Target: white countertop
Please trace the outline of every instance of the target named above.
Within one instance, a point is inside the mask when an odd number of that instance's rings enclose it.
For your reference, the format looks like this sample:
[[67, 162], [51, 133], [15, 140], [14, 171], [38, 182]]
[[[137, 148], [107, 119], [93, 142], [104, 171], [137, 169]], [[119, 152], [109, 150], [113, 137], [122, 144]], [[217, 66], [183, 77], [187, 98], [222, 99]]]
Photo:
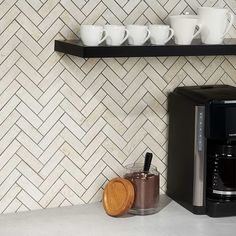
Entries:
[[236, 217], [216, 218], [211, 218], [207, 216], [203, 216], [195, 215], [186, 210], [175, 202], [170, 200], [166, 197], [162, 195], [160, 206], [160, 211], [154, 215], [144, 216], [140, 216], [126, 215], [122, 217], [116, 218], [111, 217], [105, 214], [101, 203], [83, 205], [53, 209], [41, 210], [16, 214], [0, 215], [0, 236], [96, 236], [114, 235], [125, 236], [150, 236], [154, 235], [161, 236], [236, 236]]

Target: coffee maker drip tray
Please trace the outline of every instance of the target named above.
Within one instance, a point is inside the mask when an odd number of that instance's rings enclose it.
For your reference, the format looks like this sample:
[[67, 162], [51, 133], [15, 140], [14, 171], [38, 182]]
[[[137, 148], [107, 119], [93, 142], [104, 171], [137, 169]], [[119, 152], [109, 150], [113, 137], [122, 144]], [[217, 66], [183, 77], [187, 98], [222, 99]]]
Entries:
[[217, 200], [208, 198], [206, 202], [206, 205], [207, 209], [206, 210], [208, 215], [212, 217], [218, 217], [231, 216], [235, 216], [236, 208], [236, 200]]

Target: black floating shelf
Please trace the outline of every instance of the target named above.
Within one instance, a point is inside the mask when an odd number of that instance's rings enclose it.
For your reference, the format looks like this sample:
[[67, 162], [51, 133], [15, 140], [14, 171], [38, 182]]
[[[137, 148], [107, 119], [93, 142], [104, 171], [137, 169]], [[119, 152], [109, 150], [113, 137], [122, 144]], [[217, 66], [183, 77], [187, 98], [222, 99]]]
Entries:
[[114, 46], [110, 46], [102, 45], [94, 47], [84, 46], [81, 41], [77, 40], [68, 40], [64, 41], [56, 40], [55, 43], [55, 51], [61, 52], [72, 55], [78, 56], [84, 58], [119, 57], [147, 57], [170, 56], [196, 56], [219, 55], [236, 55], [236, 39], [225, 39], [223, 44], [213, 45], [206, 45], [201, 43], [199, 39], [193, 40], [192, 45], [176, 45], [172, 40], [165, 45], [161, 46], [155, 46], [148, 44], [141, 46], [132, 46], [128, 45]]

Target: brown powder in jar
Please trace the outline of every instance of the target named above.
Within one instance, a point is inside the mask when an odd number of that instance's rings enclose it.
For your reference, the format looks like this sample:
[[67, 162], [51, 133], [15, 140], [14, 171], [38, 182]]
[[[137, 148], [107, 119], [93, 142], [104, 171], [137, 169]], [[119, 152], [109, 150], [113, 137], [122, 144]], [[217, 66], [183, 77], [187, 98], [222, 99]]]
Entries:
[[143, 209], [156, 208], [159, 198], [159, 175], [155, 175], [150, 173], [140, 172], [133, 172], [135, 173], [130, 173], [125, 175], [124, 177], [133, 183], [134, 188], [135, 192], [135, 197], [134, 202], [132, 206], [132, 209]]

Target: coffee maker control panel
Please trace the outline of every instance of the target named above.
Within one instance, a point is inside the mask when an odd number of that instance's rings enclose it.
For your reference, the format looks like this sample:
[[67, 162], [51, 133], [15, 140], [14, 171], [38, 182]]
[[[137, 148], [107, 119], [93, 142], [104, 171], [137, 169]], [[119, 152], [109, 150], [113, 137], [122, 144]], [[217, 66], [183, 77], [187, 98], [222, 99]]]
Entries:
[[193, 189], [193, 205], [196, 206], [201, 207], [199, 206], [204, 206], [204, 169], [205, 141], [205, 107], [203, 106], [196, 106], [195, 109], [195, 124], [194, 151], [194, 158]]
[[197, 115], [197, 141], [198, 151], [201, 152], [204, 150], [204, 133], [205, 125], [204, 127], [205, 121], [205, 108], [200, 106], [199, 105], [197, 112], [198, 112]]

